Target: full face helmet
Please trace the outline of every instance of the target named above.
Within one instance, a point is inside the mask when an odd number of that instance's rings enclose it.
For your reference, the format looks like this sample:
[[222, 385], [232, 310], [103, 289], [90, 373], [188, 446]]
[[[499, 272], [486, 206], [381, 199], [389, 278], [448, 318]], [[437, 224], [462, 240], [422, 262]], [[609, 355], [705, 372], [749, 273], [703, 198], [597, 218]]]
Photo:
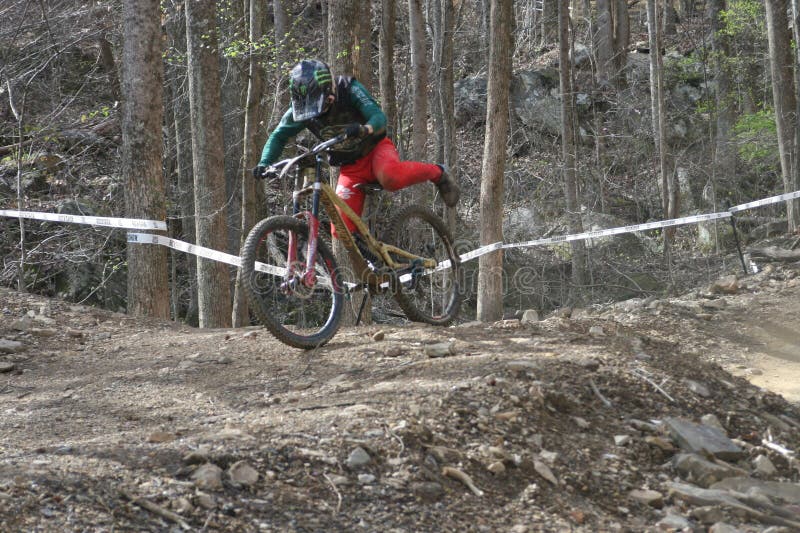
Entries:
[[293, 119], [298, 122], [313, 119], [322, 114], [326, 106], [326, 98], [333, 93], [333, 79], [329, 67], [323, 62], [316, 60], [303, 60], [293, 67], [290, 76], [290, 90], [292, 102]]

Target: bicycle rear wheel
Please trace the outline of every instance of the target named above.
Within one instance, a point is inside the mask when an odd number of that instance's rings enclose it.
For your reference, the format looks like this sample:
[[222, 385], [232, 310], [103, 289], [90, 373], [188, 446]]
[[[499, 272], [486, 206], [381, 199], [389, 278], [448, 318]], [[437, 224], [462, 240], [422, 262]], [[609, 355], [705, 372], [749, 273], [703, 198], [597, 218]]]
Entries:
[[[322, 239], [317, 239], [317, 254], [314, 269], [315, 282], [309, 282], [304, 274], [309, 234], [308, 226], [304, 222], [289, 216], [273, 216], [258, 223], [249, 233], [242, 251], [242, 279], [252, 313], [276, 338], [291, 346], [304, 349], [312, 349], [327, 343], [338, 330], [343, 302], [343, 288], [332, 252]], [[294, 236], [296, 263], [288, 265], [290, 236]]]
[[[410, 205], [400, 210], [390, 224], [385, 242], [421, 257], [434, 259], [439, 266], [435, 269], [425, 271], [419, 267], [406, 269], [397, 273], [399, 279], [393, 295], [399, 306], [410, 320], [437, 325], [446, 325], [453, 321], [458, 314], [462, 297], [459, 286], [459, 259], [455, 253], [450, 234], [441, 218], [428, 209], [417, 205]], [[445, 264], [449, 260], [449, 267]]]

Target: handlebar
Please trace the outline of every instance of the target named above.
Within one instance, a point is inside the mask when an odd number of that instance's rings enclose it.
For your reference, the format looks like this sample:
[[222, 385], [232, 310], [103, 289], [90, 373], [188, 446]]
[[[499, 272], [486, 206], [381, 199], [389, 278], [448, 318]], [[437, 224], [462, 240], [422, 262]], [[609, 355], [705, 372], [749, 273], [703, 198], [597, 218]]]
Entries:
[[277, 162], [270, 167], [267, 172], [271, 169], [278, 173], [279, 179], [283, 179], [290, 168], [291, 168], [298, 162], [306, 157], [313, 156], [327, 150], [332, 147], [342, 142], [348, 138], [345, 132], [326, 141], [324, 141], [314, 146], [308, 151], [295, 157], [282, 160]]

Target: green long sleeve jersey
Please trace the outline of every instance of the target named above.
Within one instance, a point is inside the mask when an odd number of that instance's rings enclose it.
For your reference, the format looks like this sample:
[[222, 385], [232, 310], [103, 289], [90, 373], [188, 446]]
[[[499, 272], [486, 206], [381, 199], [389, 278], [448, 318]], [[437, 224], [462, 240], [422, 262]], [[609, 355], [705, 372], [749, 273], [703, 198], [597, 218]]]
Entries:
[[353, 77], [337, 76], [336, 81], [336, 99], [330, 109], [319, 117], [306, 121], [294, 121], [291, 107], [283, 116], [279, 124], [272, 133], [263, 147], [260, 165], [269, 166], [278, 160], [287, 142], [306, 128], [310, 131], [321, 141], [330, 139], [344, 132], [346, 126], [353, 123], [372, 125], [373, 133], [363, 138], [348, 139], [329, 152], [331, 165], [339, 166], [352, 163], [369, 153], [386, 134], [386, 117], [379, 105], [363, 85]]

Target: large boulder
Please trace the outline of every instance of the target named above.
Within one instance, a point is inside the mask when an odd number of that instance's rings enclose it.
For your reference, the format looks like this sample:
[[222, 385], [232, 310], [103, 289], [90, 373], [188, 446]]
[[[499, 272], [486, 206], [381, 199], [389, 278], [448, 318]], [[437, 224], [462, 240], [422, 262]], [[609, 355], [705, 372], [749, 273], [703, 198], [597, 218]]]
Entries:
[[[645, 236], [635, 233], [625, 233], [617, 235], [589, 239], [585, 241], [588, 248], [616, 257], [633, 257], [642, 255], [647, 249], [644, 243]], [[626, 226], [631, 223], [612, 215], [597, 212], [587, 211], [582, 214], [582, 223], [585, 231], [593, 231]]]
[[[558, 71], [551, 68], [522, 70], [514, 73], [511, 85], [510, 104], [514, 119], [522, 128], [549, 135], [560, 135], [560, 120], [561, 108]], [[481, 75], [458, 80], [455, 85], [455, 112], [456, 122], [459, 127], [475, 126], [485, 121], [487, 100], [487, 79]], [[587, 112], [591, 105], [591, 98], [585, 94], [578, 94], [575, 99], [579, 114]]]
[[516, 72], [512, 81], [510, 100], [514, 116], [524, 128], [536, 130], [549, 135], [560, 135], [561, 125], [561, 103], [558, 91], [559, 83], [557, 70], [552, 69], [544, 70], [529, 70]]
[[464, 127], [485, 122], [487, 99], [487, 78], [480, 76], [474, 76], [459, 80], [455, 83], [454, 90], [455, 93], [454, 98], [456, 124], [460, 127]]
[[698, 231], [696, 243], [696, 249], [702, 253], [709, 254], [716, 253], [718, 247], [724, 250], [732, 248], [735, 244], [732, 228], [729, 221], [725, 220], [713, 220], [711, 221], [701, 222], [697, 224]]
[[534, 206], [521, 206], [509, 209], [503, 223], [503, 234], [507, 242], [514, 242], [532, 240], [536, 238], [534, 229], [537, 227], [537, 214]]

